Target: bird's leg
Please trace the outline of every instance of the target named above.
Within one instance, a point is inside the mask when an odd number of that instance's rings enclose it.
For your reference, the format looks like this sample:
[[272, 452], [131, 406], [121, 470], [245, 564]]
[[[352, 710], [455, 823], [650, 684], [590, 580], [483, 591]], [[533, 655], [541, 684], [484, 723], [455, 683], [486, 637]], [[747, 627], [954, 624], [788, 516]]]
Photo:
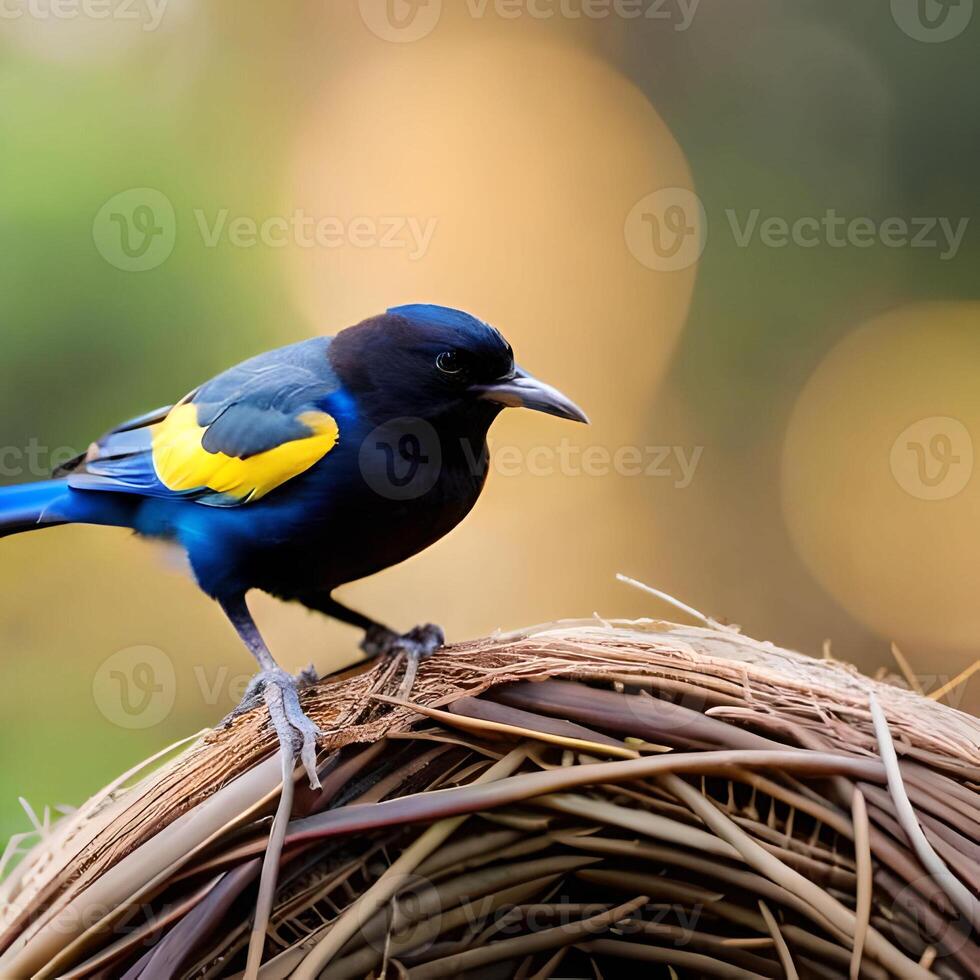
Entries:
[[363, 629], [365, 634], [359, 647], [370, 657], [404, 655], [406, 660], [406, 676], [400, 692], [403, 696], [410, 692], [419, 661], [445, 644], [445, 634], [439, 626], [431, 624], [417, 626], [404, 634], [400, 634], [360, 613], [345, 606], [326, 593], [301, 599], [304, 605], [346, 623]]
[[244, 595], [230, 600], [219, 600], [222, 607], [240, 637], [258, 662], [260, 671], [251, 681], [240, 704], [224, 722], [253, 707], [260, 692], [268, 707], [271, 719], [284, 752], [293, 753], [295, 740], [300, 742], [300, 756], [312, 788], [319, 788], [316, 766], [316, 738], [323, 732], [301, 709], [298, 691], [316, 680], [315, 672], [310, 668], [294, 677], [279, 667], [262, 638], [246, 604]]
[[435, 624], [423, 624], [415, 627], [404, 634], [398, 634], [384, 626], [377, 625], [367, 630], [360, 645], [361, 649], [371, 657], [380, 656], [391, 656], [403, 653], [411, 654], [421, 659], [445, 644], [445, 636], [443, 630]]
[[366, 631], [361, 647], [370, 657], [378, 656], [393, 657], [402, 655], [405, 659], [405, 675], [399, 688], [398, 694], [400, 698], [407, 698], [412, 691], [420, 660], [445, 644], [445, 637], [441, 627], [432, 624], [416, 626], [405, 634], [398, 634], [382, 626], [377, 626]]
[[300, 601], [308, 608], [364, 630], [364, 636], [359, 647], [370, 657], [387, 656], [412, 652], [421, 658], [430, 654], [444, 644], [445, 636], [441, 628], [433, 624], [419, 625], [404, 634], [400, 634], [365, 615], [343, 605], [328, 594], [304, 595]]

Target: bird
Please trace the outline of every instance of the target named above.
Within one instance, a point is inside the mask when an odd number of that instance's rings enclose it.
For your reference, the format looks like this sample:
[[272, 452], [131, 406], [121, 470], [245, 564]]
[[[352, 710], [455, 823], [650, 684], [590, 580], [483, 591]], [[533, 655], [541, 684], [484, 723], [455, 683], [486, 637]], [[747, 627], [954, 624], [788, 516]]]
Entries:
[[521, 407], [584, 423], [589, 419], [572, 400], [516, 365], [512, 347], [494, 326], [462, 310], [424, 302], [395, 307], [327, 336], [318, 336], [254, 356], [195, 388], [178, 401], [119, 424], [43, 481], [0, 488], [0, 536], [69, 524], [127, 527], [143, 538], [168, 540], [183, 548], [199, 588], [219, 605], [259, 667], [234, 715], [264, 698], [283, 752], [298, 750], [311, 786], [317, 787], [316, 740], [323, 733], [302, 709], [299, 694], [311, 675], [292, 676], [280, 667], [264, 641], [246, 601], [253, 589], [293, 602], [363, 630], [362, 649], [370, 656], [403, 654], [413, 664], [445, 643], [443, 630], [429, 623], [402, 634], [334, 599], [333, 590], [405, 560], [442, 538], [468, 515], [484, 488], [489, 468], [488, 430], [504, 407]]

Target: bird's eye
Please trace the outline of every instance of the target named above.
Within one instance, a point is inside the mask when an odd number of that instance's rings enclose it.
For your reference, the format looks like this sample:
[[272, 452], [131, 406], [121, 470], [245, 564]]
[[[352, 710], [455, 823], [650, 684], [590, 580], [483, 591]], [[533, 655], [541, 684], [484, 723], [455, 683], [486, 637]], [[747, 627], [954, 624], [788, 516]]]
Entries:
[[450, 375], [458, 374], [462, 371], [463, 367], [461, 359], [456, 351], [447, 351], [439, 354], [436, 359], [436, 366], [442, 373]]

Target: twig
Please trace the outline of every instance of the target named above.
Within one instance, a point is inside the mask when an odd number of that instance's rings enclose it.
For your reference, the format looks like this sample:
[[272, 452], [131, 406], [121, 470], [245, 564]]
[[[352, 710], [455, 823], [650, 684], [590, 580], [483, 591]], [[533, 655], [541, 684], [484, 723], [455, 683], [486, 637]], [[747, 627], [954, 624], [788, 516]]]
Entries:
[[904, 677], [911, 689], [920, 695], [924, 693], [918, 677], [913, 670], [909, 662], [895, 642], [891, 642], [891, 651], [894, 658], [898, 664]]
[[575, 922], [567, 923], [553, 928], [502, 940], [498, 942], [457, 953], [443, 959], [430, 961], [414, 969], [411, 976], [420, 980], [432, 980], [467, 972], [517, 956], [549, 951], [563, 945], [571, 945], [604, 932], [648, 903], [648, 896], [639, 896], [617, 907]]
[[[848, 909], [821, 888], [785, 865], [763, 848], [712, 803], [681, 778], [672, 774], [661, 777], [664, 786], [702, 819], [709, 829], [737, 848], [746, 862], [755, 870], [793, 892], [841, 932], [853, 937], [855, 929], [855, 917]], [[931, 976], [874, 929], [868, 931], [867, 943], [869, 951], [883, 966], [900, 976], [920, 980], [928, 980]]]
[[280, 748], [282, 783], [279, 802], [272, 826], [263, 862], [253, 924], [249, 939], [245, 976], [246, 980], [256, 980], [261, 965], [269, 922], [276, 888], [283, 844], [292, 809], [294, 790], [295, 753], [293, 747], [293, 734], [285, 715], [281, 692], [275, 685], [269, 684], [264, 688], [264, 695], [274, 727], [279, 731], [281, 727]]
[[869, 691], [869, 702], [880, 755], [886, 771], [888, 789], [895, 807], [897, 818], [921, 863], [975, 929], [980, 929], [980, 905], [965, 886], [949, 869], [929, 843], [920, 826], [905, 788], [886, 717], [874, 693]]
[[761, 913], [774, 944], [787, 980], [798, 980], [798, 974], [788, 947], [777, 922], [771, 911], [763, 900], [759, 898], [758, 903]]
[[621, 573], [616, 573], [617, 580], [656, 597], [707, 625], [712, 628], [728, 632], [740, 633], [739, 629], [735, 626], [723, 624], [704, 614], [663, 591], [654, 588]]
[[856, 919], [854, 941], [849, 972], [850, 980], [855, 980], [859, 977], [863, 951], [869, 926], [872, 901], [873, 883], [872, 854], [870, 844], [870, 830], [865, 799], [860, 790], [856, 786], [852, 796], [852, 817], [857, 878], [855, 911]]
[[932, 692], [927, 695], [931, 700], [938, 700], [954, 689], [962, 684], [980, 669], [980, 658], [971, 665], [966, 668], [952, 679], [935, 691]]
[[[340, 915], [324, 938], [310, 951], [293, 974], [293, 980], [315, 980], [349, 939], [357, 932], [359, 926], [384, 906], [405, 882], [405, 876], [412, 873], [424, 859], [430, 856], [467, 818], [468, 813], [442, 820], [430, 827], [412, 844], [408, 847], [377, 881]], [[525, 748], [518, 747], [489, 769], [470, 785], [488, 783], [508, 776], [520, 766], [526, 757]]]
[[529, 980], [548, 980], [552, 977], [567, 953], [569, 947], [563, 946], [558, 949], [547, 961], [542, 968], [530, 977]]

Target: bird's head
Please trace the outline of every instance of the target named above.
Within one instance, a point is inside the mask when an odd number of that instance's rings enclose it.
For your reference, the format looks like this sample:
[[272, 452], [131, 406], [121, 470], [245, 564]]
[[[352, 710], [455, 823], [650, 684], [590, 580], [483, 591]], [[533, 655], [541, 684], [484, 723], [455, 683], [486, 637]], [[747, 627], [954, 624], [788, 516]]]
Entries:
[[581, 422], [589, 421], [581, 409], [556, 389], [536, 379], [515, 364], [512, 348], [498, 330], [468, 313], [442, 306], [420, 304], [397, 307], [338, 333], [330, 348], [330, 361], [340, 379], [376, 422], [405, 415], [426, 418], [459, 415], [490, 421], [504, 407], [523, 407]]

